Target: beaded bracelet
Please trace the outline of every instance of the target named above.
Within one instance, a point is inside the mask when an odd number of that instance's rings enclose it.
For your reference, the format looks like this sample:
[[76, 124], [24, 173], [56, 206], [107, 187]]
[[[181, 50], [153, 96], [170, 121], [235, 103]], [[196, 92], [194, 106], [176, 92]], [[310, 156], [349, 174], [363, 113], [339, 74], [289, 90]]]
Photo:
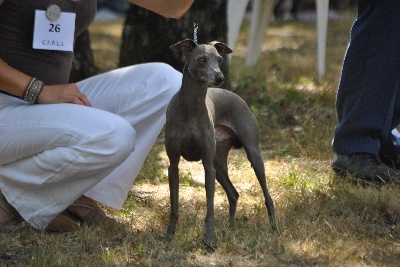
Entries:
[[35, 104], [40, 93], [44, 85], [45, 84], [41, 81], [33, 77], [27, 87], [23, 97], [23, 100], [30, 103], [31, 104]]

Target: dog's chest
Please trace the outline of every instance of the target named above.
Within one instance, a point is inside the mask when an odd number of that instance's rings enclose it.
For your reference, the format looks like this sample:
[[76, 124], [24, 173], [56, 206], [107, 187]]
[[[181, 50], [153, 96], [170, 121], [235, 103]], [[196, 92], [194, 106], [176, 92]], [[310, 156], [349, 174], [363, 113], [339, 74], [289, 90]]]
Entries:
[[178, 150], [180, 155], [188, 161], [198, 161], [206, 157], [215, 152], [215, 147], [214, 132], [213, 119], [210, 115], [207, 107], [205, 97], [200, 97], [196, 95], [191, 95], [182, 91], [180, 91], [173, 99], [170, 104], [167, 114], [166, 137], [169, 141], [169, 150]]
[[215, 147], [214, 134], [214, 130], [212, 126], [210, 121], [201, 123], [200, 122], [201, 127], [199, 127], [199, 122], [190, 123], [183, 129], [181, 133], [180, 148], [180, 152], [183, 158], [189, 161], [196, 161], [200, 160]]

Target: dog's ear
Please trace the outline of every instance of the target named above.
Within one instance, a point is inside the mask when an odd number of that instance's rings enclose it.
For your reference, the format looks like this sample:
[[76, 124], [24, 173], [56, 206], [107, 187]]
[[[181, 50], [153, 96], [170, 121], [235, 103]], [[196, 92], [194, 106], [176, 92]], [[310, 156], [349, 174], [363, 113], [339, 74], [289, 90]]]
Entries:
[[209, 44], [214, 46], [219, 54], [223, 55], [232, 53], [233, 51], [224, 43], [216, 41], [214, 41], [210, 43]]
[[170, 46], [170, 49], [174, 51], [183, 51], [184, 53], [188, 53], [192, 51], [197, 45], [196, 44], [193, 40], [189, 39], [185, 39], [185, 40], [179, 42], [175, 44]]

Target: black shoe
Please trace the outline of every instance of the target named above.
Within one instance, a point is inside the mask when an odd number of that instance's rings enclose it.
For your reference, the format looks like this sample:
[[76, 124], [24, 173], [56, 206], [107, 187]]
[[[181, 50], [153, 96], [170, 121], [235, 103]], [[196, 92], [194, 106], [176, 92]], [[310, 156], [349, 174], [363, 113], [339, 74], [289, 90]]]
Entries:
[[380, 159], [378, 155], [376, 155], [365, 153], [356, 153], [348, 155], [335, 154], [332, 163], [332, 168], [336, 173], [341, 175], [348, 174], [354, 175], [360, 179], [364, 181], [383, 183], [387, 183], [391, 182], [400, 181], [400, 173], [384, 164]]
[[380, 154], [379, 156], [381, 161], [386, 165], [390, 167], [395, 169], [400, 170], [400, 154], [396, 155], [397, 156], [382, 155]]

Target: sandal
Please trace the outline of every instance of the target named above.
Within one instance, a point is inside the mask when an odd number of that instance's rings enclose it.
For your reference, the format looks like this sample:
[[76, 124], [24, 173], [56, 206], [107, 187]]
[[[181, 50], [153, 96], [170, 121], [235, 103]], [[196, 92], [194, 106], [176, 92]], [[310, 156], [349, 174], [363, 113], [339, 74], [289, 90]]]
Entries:
[[65, 215], [63, 214], [59, 214], [49, 223], [45, 229], [46, 231], [51, 232], [68, 232], [75, 231], [79, 229], [79, 224]]
[[108, 216], [106, 214], [100, 207], [91, 204], [85, 201], [80, 200], [76, 200], [75, 202], [71, 204], [69, 208], [81, 208], [90, 210], [88, 214], [86, 216], [82, 217], [77, 216], [76, 214], [72, 213], [67, 209], [66, 212], [70, 218], [76, 221], [81, 222], [86, 225], [89, 226], [105, 226], [110, 225], [110, 226], [118, 224], [118, 223], [115, 219]]
[[[0, 232], [5, 233], [11, 233], [23, 229], [26, 224], [24, 224], [24, 220], [16, 210], [16, 209], [9, 204], [2, 193], [0, 191], [0, 207], [3, 211], [9, 215], [9, 218], [4, 221], [0, 223]], [[74, 221], [62, 214], [59, 214], [49, 223], [45, 230], [51, 232], [66, 232], [73, 231], [79, 229], [79, 225]]]
[[0, 209], [4, 211], [8, 216], [8, 218], [2, 222], [0, 222], [0, 232], [7, 233], [14, 232], [21, 229], [23, 225], [24, 220], [23, 219], [13, 206], [10, 205], [2, 193], [0, 191]]

